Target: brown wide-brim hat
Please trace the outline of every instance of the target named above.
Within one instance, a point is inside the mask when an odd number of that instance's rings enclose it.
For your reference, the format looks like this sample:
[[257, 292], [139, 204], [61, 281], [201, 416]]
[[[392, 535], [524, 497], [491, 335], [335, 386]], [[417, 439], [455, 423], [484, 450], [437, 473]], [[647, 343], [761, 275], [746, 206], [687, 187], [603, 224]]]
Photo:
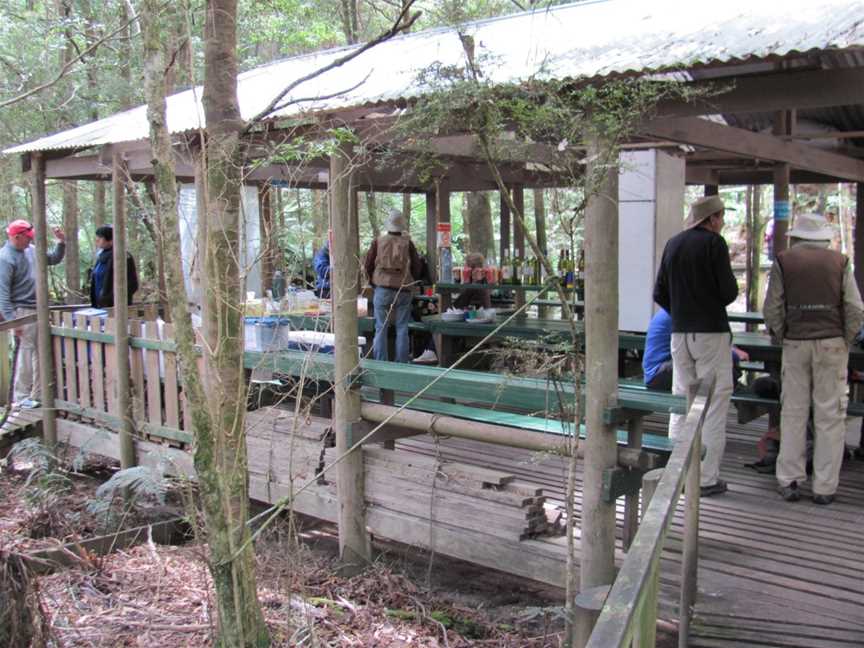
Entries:
[[712, 215], [725, 210], [726, 208], [722, 199], [717, 195], [712, 195], [701, 198], [692, 204], [687, 218], [684, 224], [684, 229], [690, 229], [696, 227]]

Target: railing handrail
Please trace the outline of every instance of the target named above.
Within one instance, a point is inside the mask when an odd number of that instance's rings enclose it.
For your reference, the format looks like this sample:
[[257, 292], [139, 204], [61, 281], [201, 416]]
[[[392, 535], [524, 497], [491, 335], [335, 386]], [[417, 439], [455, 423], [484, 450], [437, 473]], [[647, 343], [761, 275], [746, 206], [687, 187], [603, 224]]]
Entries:
[[[713, 391], [714, 377], [707, 381], [701, 381], [696, 388], [696, 394], [688, 413], [684, 427], [678, 439], [623, 564], [614, 582], [585, 648], [624, 648], [630, 645], [643, 601], [658, 577], [658, 567], [668, 529], [674, 517], [691, 461], [700, 460], [701, 446], [701, 432]], [[680, 615], [690, 614], [688, 610], [681, 609]]]

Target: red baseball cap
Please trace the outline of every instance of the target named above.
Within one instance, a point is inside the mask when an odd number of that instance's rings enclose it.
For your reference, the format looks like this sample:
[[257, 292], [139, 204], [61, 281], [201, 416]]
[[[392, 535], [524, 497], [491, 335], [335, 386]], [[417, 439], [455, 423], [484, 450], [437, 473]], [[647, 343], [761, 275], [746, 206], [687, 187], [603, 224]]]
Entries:
[[7, 233], [10, 237], [25, 233], [31, 240], [34, 236], [33, 226], [26, 220], [19, 219], [10, 223], [7, 228]]

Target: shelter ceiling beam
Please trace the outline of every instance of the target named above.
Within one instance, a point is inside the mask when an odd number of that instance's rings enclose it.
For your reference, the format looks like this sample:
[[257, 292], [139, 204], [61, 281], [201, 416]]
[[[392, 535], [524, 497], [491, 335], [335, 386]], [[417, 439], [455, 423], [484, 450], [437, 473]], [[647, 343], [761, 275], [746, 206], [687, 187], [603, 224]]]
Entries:
[[656, 119], [642, 125], [639, 129], [642, 133], [686, 144], [745, 156], [753, 159], [787, 163], [797, 168], [855, 181], [864, 181], [864, 161], [833, 153], [800, 143], [785, 140], [777, 136], [758, 133], [719, 124], [695, 117], [668, 119]]
[[827, 70], [789, 71], [732, 78], [690, 82], [686, 86], [698, 92], [713, 92], [727, 85], [728, 89], [712, 96], [708, 96], [686, 103], [679, 100], [668, 100], [659, 102], [657, 114], [664, 117], [671, 116], [683, 117], [707, 114], [730, 113], [767, 112], [792, 109], [812, 109], [846, 105], [864, 104], [864, 69], [860, 68]]

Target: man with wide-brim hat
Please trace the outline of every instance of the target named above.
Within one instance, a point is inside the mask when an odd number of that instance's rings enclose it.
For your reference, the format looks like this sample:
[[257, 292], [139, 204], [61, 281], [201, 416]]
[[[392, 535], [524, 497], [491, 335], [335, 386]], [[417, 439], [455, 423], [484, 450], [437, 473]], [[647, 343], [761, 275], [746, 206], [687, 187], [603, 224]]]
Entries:
[[[733, 388], [731, 333], [725, 308], [738, 296], [738, 285], [732, 270], [727, 244], [721, 233], [724, 223], [725, 204], [717, 195], [700, 198], [691, 207], [682, 231], [666, 243], [654, 290], [654, 300], [672, 316], [671, 348], [673, 368], [672, 390], [674, 394], [687, 396], [690, 405], [697, 382], [715, 377], [715, 389], [704, 423], [702, 437], [705, 453], [701, 468], [701, 492], [703, 496], [719, 495], [727, 491], [727, 483], [720, 478], [720, 466], [725, 449], [727, 415]], [[685, 416], [673, 414], [670, 418], [669, 436], [674, 440], [683, 428]]]
[[[0, 251], [0, 310], [3, 320], [8, 321], [36, 313], [36, 271], [35, 248], [32, 244], [34, 233], [34, 226], [26, 220], [14, 220], [7, 225], [7, 241]], [[13, 329], [19, 345], [15, 369], [14, 402], [23, 407], [33, 407], [39, 404], [40, 391], [37, 349], [37, 323], [31, 323]], [[54, 249], [47, 254], [47, 265], [59, 264], [63, 259], [65, 254], [65, 238], [62, 228], [54, 228], [54, 234], [58, 242]]]
[[404, 216], [395, 208], [390, 213], [385, 224], [386, 233], [374, 240], [367, 253], [364, 264], [367, 276], [374, 289], [373, 300], [375, 323], [375, 335], [373, 341], [373, 355], [376, 360], [388, 360], [387, 332], [388, 324], [393, 323], [396, 329], [396, 362], [410, 362], [410, 347], [408, 326], [411, 320], [411, 306], [414, 286], [422, 271], [422, 265], [416, 249], [408, 234]]
[[844, 450], [848, 356], [849, 348], [864, 320], [864, 306], [847, 256], [828, 248], [835, 232], [821, 214], [802, 214], [797, 216], [794, 228], [789, 231], [790, 247], [778, 255], [771, 270], [763, 311], [766, 325], [773, 336], [782, 343], [781, 440], [776, 472], [779, 493], [787, 502], [800, 499], [799, 485], [806, 480], [806, 428], [812, 405], [815, 432], [814, 441], [812, 495], [814, 503], [826, 505], [834, 501]]

